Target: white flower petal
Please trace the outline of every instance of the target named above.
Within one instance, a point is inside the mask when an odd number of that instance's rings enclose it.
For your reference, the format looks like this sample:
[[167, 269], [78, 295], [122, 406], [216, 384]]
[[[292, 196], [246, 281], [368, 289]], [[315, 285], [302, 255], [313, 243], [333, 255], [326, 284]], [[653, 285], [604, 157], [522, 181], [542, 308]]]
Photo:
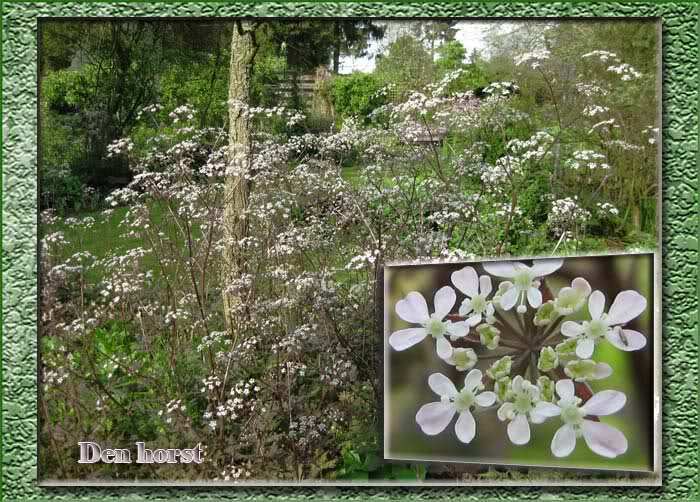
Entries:
[[434, 435], [438, 434], [444, 430], [450, 422], [457, 410], [452, 403], [434, 402], [422, 406], [416, 414], [416, 421], [424, 433], [428, 435]]
[[561, 334], [565, 336], [570, 338], [575, 337], [583, 333], [584, 330], [582, 325], [576, 322], [572, 321], [566, 321], [561, 325], [560, 330]]
[[483, 263], [482, 265], [485, 271], [489, 274], [494, 275], [499, 277], [510, 278], [514, 277], [518, 269], [514, 262], [504, 261], [500, 262], [495, 262]]
[[494, 309], [493, 303], [489, 302], [487, 305], [486, 309], [486, 313], [487, 317], [489, 317], [493, 316], [495, 312], [495, 307]]
[[497, 397], [495, 393], [491, 391], [486, 391], [481, 393], [476, 396], [475, 400], [478, 405], [482, 407], [488, 407], [492, 405], [496, 402]]
[[453, 348], [449, 341], [443, 336], [437, 338], [436, 345], [437, 355], [442, 359], [447, 359], [451, 356], [453, 352]]
[[590, 295], [588, 303], [589, 311], [592, 320], [599, 319], [602, 315], [604, 311], [605, 303], [605, 295], [601, 291], [597, 290]]
[[531, 269], [535, 277], [540, 277], [551, 274], [560, 268], [563, 264], [563, 259], [546, 259], [544, 260], [535, 260], [532, 265]]
[[500, 421], [504, 421], [509, 419], [510, 414], [514, 411], [514, 403], [506, 402], [501, 405], [497, 411], [497, 415]]
[[516, 375], [518, 376], [515, 376], [511, 383], [512, 390], [516, 393], [518, 393], [522, 392], [523, 382], [524, 381], [522, 376], [520, 375]]
[[451, 274], [451, 278], [452, 282], [456, 288], [470, 298], [478, 294], [479, 279], [477, 273], [473, 267], [468, 266], [460, 270], [456, 271]]
[[646, 308], [647, 302], [644, 296], [633, 290], [627, 290], [619, 293], [616, 297], [609, 311], [607, 320], [610, 325], [620, 325], [626, 323], [640, 315]]
[[518, 414], [507, 426], [507, 434], [513, 444], [519, 445], [523, 445], [528, 443], [530, 439], [530, 427], [526, 416], [522, 414]]
[[615, 428], [603, 423], [588, 420], [584, 420], [582, 425], [583, 429], [583, 436], [588, 446], [591, 450], [599, 455], [609, 458], [614, 458], [626, 452], [628, 447], [627, 440], [622, 432]]
[[451, 336], [460, 337], [460, 338], [466, 336], [468, 333], [471, 325], [466, 321], [461, 321], [459, 322], [454, 322], [447, 325], [447, 331]]
[[452, 309], [456, 301], [456, 294], [453, 288], [449, 286], [444, 286], [437, 291], [434, 297], [435, 315], [438, 319], [443, 319]]
[[618, 411], [626, 404], [626, 397], [624, 393], [613, 390], [604, 390], [593, 395], [581, 408], [584, 411], [589, 415], [602, 416], [609, 415]]
[[612, 329], [607, 332], [605, 336], [607, 340], [620, 350], [627, 351], [633, 351], [641, 349], [646, 346], [647, 340], [645, 336], [637, 331], [625, 329]]
[[519, 293], [516, 287], [512, 287], [506, 291], [501, 297], [500, 302], [501, 307], [505, 310], [510, 310], [516, 303], [518, 299]]
[[593, 339], [587, 338], [583, 338], [578, 340], [576, 348], [576, 354], [579, 358], [583, 359], [587, 359], [591, 358], [595, 348], [595, 343]]
[[405, 321], [413, 323], [422, 323], [429, 319], [429, 313], [426, 301], [420, 293], [414, 291], [407, 294], [405, 298], [396, 303], [395, 309], [398, 316]]
[[457, 390], [452, 381], [446, 376], [440, 373], [434, 373], [429, 376], [428, 381], [429, 386], [433, 392], [440, 396], [453, 397], [457, 394]]
[[555, 387], [557, 393], [561, 399], [567, 400], [573, 398], [575, 394], [575, 387], [573, 381], [570, 379], [563, 379], [557, 381]]
[[591, 289], [590, 285], [587, 280], [582, 277], [578, 277], [573, 280], [571, 284], [571, 287], [577, 290], [587, 296], [591, 293]]
[[544, 422], [548, 418], [560, 415], [560, 408], [552, 403], [544, 401], [539, 401], [531, 412], [531, 416], [534, 423], [540, 423]]
[[473, 369], [465, 376], [465, 388], [470, 391], [473, 392], [481, 386], [482, 382], [482, 372], [478, 369]]
[[472, 310], [471, 300], [467, 297], [462, 303], [460, 306], [458, 311], [459, 315], [464, 316], [468, 315]]
[[527, 291], [527, 298], [529, 303], [532, 308], [538, 308], [542, 303], [542, 295], [538, 288], [530, 287]]
[[470, 411], [467, 410], [460, 413], [457, 421], [455, 425], [455, 431], [459, 440], [464, 443], [470, 443], [473, 439], [475, 437], [476, 427], [475, 421]]
[[484, 298], [488, 296], [493, 290], [491, 277], [487, 275], [483, 275], [479, 277], [479, 292]]
[[466, 324], [473, 327], [474, 326], [478, 325], [482, 320], [482, 314], [474, 314], [466, 320]]
[[613, 369], [609, 364], [600, 362], [602, 363], [597, 363], [594, 372], [594, 379], [603, 379], [609, 377], [613, 373]]
[[551, 450], [554, 455], [559, 458], [569, 456], [574, 449], [576, 444], [576, 433], [572, 425], [567, 424], [559, 428], [552, 439], [551, 446]]
[[406, 328], [408, 329], [399, 330], [391, 334], [389, 338], [389, 343], [395, 351], [402, 351], [422, 341], [426, 337], [428, 333], [425, 328]]

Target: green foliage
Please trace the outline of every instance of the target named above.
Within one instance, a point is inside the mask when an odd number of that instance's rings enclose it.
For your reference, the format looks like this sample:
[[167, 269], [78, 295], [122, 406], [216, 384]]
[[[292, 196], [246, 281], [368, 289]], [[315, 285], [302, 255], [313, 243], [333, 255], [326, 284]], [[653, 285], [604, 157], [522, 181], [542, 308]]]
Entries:
[[196, 122], [202, 127], [222, 127], [227, 117], [227, 107], [226, 103], [228, 94], [227, 83], [227, 65], [228, 57], [221, 49], [215, 54], [210, 55], [199, 60], [187, 61], [168, 67], [160, 78], [160, 102], [166, 110], [171, 110], [181, 105], [189, 104], [193, 106], [197, 112]]
[[355, 72], [350, 75], [335, 77], [332, 82], [331, 93], [333, 103], [336, 113], [342, 118], [353, 116], [361, 118], [368, 123], [370, 113], [380, 106], [386, 103], [384, 97], [379, 92], [382, 87], [381, 83], [374, 75], [359, 72]]
[[84, 186], [79, 178], [66, 169], [62, 168], [44, 169], [41, 178], [41, 206], [44, 208], [51, 207], [61, 214], [71, 211], [83, 209], [86, 202], [84, 199]]
[[259, 51], [255, 58], [251, 87], [251, 99], [252, 103], [258, 106], [270, 107], [278, 105], [285, 101], [284, 97], [281, 92], [277, 90], [279, 85], [283, 83], [288, 69], [286, 60], [282, 55], [277, 55], [270, 50], [264, 51]]
[[48, 74], [42, 79], [41, 86], [42, 97], [49, 110], [59, 113], [76, 113], [81, 106], [84, 105], [84, 96], [87, 88], [90, 84], [92, 74], [90, 66], [87, 66], [80, 70], [59, 70]]
[[452, 40], [440, 46], [437, 51], [438, 57], [436, 64], [437, 69], [443, 72], [456, 70], [462, 68], [466, 55], [466, 50], [460, 42], [456, 40]]

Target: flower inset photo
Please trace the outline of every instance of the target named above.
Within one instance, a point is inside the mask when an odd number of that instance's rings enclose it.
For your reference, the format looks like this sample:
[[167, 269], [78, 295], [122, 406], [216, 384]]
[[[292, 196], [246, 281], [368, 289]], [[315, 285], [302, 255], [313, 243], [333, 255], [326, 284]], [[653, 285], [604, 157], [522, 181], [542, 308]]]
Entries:
[[389, 460], [401, 460], [646, 471], [654, 470], [655, 433], [654, 400], [655, 278], [653, 253], [489, 262], [386, 266], [384, 282], [384, 457]]

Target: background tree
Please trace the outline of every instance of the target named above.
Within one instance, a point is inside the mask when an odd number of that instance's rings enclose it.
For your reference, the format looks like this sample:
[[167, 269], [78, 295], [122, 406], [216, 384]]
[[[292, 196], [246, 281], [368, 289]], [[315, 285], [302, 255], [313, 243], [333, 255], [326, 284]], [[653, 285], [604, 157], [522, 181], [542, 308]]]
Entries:
[[371, 20], [338, 19], [333, 21], [333, 43], [332, 70], [334, 74], [338, 75], [340, 67], [340, 59], [341, 55], [353, 55], [359, 57], [367, 56], [367, 50], [372, 40], [379, 40], [383, 38], [385, 33], [386, 27]]
[[397, 95], [401, 96], [410, 90], [420, 89], [432, 80], [435, 75], [435, 66], [431, 57], [419, 40], [410, 35], [402, 35], [389, 45], [386, 56], [378, 57], [375, 72], [378, 78], [386, 84], [394, 84]]

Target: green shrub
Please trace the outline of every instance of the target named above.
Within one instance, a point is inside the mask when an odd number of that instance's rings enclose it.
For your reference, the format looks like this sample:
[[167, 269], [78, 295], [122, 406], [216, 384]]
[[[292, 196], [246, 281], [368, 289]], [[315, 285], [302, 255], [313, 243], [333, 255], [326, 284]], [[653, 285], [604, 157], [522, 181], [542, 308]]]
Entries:
[[376, 77], [370, 74], [357, 72], [350, 75], [344, 76], [338, 76], [333, 79], [331, 89], [331, 95], [336, 114], [343, 118], [354, 116], [362, 118], [365, 122], [369, 121], [368, 117], [372, 111], [385, 103], [384, 97], [379, 92], [382, 87], [382, 85]]

